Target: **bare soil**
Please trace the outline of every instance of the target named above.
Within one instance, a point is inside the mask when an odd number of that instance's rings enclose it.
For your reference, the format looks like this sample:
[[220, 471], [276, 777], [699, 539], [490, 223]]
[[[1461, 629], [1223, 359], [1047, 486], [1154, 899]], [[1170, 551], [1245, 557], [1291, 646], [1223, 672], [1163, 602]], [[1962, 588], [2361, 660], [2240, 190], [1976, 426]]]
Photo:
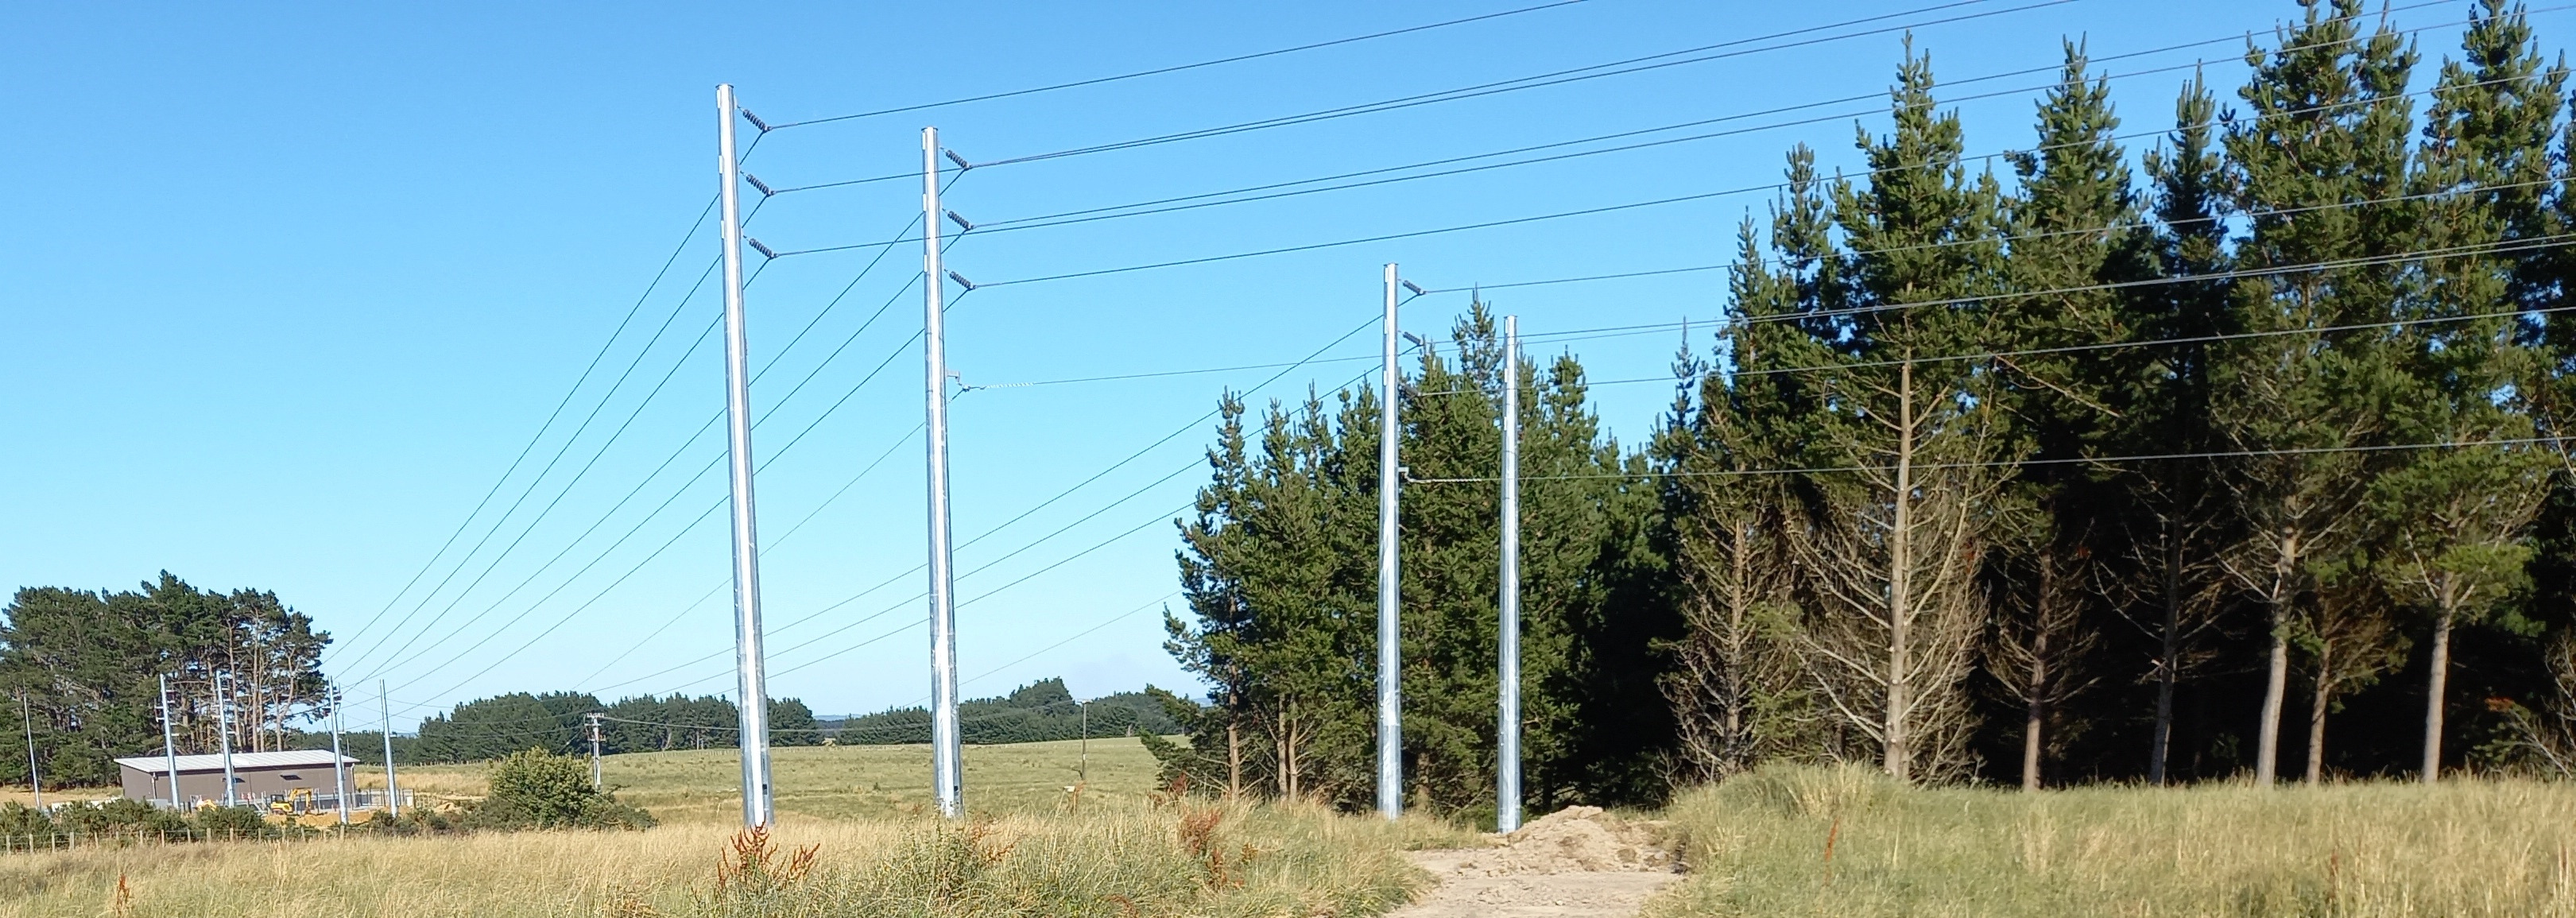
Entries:
[[1492, 836], [1490, 847], [1416, 852], [1414, 861], [1439, 878], [1440, 883], [1421, 900], [1394, 913], [1392, 918], [1620, 918], [1634, 914], [1655, 891], [1680, 878], [1662, 823], [1627, 821], [1592, 807], [1575, 807], [1535, 820], [1513, 834]]

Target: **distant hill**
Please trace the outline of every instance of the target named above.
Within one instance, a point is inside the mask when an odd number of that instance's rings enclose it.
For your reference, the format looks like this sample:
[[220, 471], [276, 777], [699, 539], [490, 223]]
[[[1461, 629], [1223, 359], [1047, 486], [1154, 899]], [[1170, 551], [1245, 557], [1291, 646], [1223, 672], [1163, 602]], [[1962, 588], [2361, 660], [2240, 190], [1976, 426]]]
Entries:
[[[960, 702], [962, 741], [971, 744], [999, 744], [1076, 739], [1084, 736], [1084, 707], [1089, 713], [1088, 735], [1095, 738], [1143, 734], [1168, 735], [1180, 732], [1181, 727], [1145, 692], [1123, 692], [1076, 703], [1061, 678], [1050, 678], [1023, 686], [1006, 695]], [[912, 706], [852, 717], [818, 719], [815, 724], [836, 743], [862, 745], [929, 743], [931, 718], [925, 707]]]

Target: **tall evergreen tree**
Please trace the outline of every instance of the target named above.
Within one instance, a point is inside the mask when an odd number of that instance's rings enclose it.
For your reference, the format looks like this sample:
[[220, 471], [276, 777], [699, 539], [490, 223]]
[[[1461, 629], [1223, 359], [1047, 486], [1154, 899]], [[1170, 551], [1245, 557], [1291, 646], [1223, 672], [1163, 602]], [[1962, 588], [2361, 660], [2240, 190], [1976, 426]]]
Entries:
[[[2168, 282], [2141, 288], [2131, 299], [2139, 340], [2176, 342], [2137, 349], [2138, 375], [2111, 394], [2122, 422], [2119, 450], [2131, 456], [2212, 452], [2218, 439], [2211, 423], [2211, 338], [2233, 331], [2232, 281], [2222, 277], [2234, 264], [2227, 244], [2228, 174], [2217, 140], [2217, 103], [2198, 73], [2176, 99], [2175, 126], [2163, 147], [2144, 156], [2144, 169], [2155, 185], [2155, 267]], [[2146, 601], [2127, 605], [2151, 642], [2149, 679], [2155, 684], [2147, 773], [2150, 785], [2167, 781], [2179, 683], [2211, 657], [2206, 640], [2218, 626], [2218, 577], [2211, 547], [2225, 540], [2222, 491], [2209, 487], [2206, 467], [2196, 462], [2165, 461], [2127, 469], [2123, 535], [2127, 565], [2141, 574]]]
[[1828, 395], [1820, 401], [1810, 465], [1843, 470], [1814, 474], [1815, 508], [1792, 532], [1800, 574], [1810, 592], [1799, 645], [1817, 690], [1845, 726], [1870, 739], [1884, 771], [1904, 781], [1961, 775], [1972, 765], [1966, 743], [1972, 718], [1965, 684], [1986, 613], [1974, 579], [2005, 457], [1991, 374], [1958, 356], [1988, 347], [1992, 312], [1982, 298], [1998, 287], [2000, 191], [1991, 176], [1971, 178], [1961, 161], [1964, 139], [1957, 115], [1937, 110], [1929, 61], [1910, 50], [1892, 94], [1895, 131], [1883, 140], [1862, 131], [1857, 142], [1872, 169], [1866, 187], [1838, 179], [1832, 189], [1832, 214], [1850, 251], [1809, 326], [1835, 352], [1837, 366], [1816, 376]]
[[2242, 93], [2253, 115], [2234, 124], [2225, 136], [2239, 199], [2252, 231], [2237, 252], [2241, 270], [2265, 270], [2267, 283], [2238, 285], [2238, 325], [2263, 337], [2236, 340], [2214, 375], [2224, 433], [2247, 456], [2231, 464], [2229, 479], [2245, 533], [2226, 556], [2228, 572], [2263, 608], [2268, 642], [2253, 778], [2266, 786], [2275, 779], [2292, 638], [2317, 585], [2312, 567], [2360, 541], [2369, 468], [2365, 454], [2349, 450], [2388, 442], [2385, 420], [2395, 378], [2385, 331], [2362, 327], [2387, 320], [2401, 289], [2402, 261], [2415, 235], [2409, 206], [2375, 203], [2407, 192], [2411, 107], [2405, 84], [2417, 56], [2397, 31], [2383, 22], [2373, 34], [2361, 34], [2362, 0], [2306, 0], [2303, 22], [2279, 34], [2277, 50], [2249, 49], [2246, 60], [2255, 71]]
[[2152, 275], [2151, 235], [2139, 222], [2139, 210], [2106, 81], [2091, 79], [2082, 47], [2068, 42], [2061, 82], [2038, 103], [2038, 146], [2009, 156], [2020, 186], [2008, 203], [2012, 243], [2004, 263], [2012, 289], [2057, 293], [1999, 298], [1994, 304], [1995, 344], [2007, 351], [2035, 352], [1996, 358], [1997, 398], [2012, 420], [2014, 449], [2038, 461], [2020, 473], [1996, 519], [1997, 605], [1992, 674], [2022, 708], [2021, 784], [2027, 790], [2040, 788], [2049, 727], [2062, 705], [2088, 684], [2082, 661], [2095, 642], [2100, 548], [2116, 544], [2107, 473], [2073, 460], [2099, 455], [2118, 431], [2116, 402], [2146, 374], [2136, 349], [2095, 352], [2086, 346], [2129, 341], [2139, 330], [2120, 286]]
[[2420, 778], [2429, 784], [2440, 772], [2453, 630], [2486, 618], [2522, 586], [2530, 549], [2523, 537], [2544, 496], [2547, 452], [2527, 443], [2535, 431], [2530, 418], [2513, 403], [2517, 381], [2531, 379], [2532, 354], [2515, 340], [2516, 314], [2525, 303], [2523, 253], [2484, 253], [2480, 248], [2529, 244], [2542, 228], [2542, 194], [2549, 167], [2549, 146], [2566, 72], [2545, 66], [2521, 10], [2490, 0], [2463, 37], [2464, 59], [2445, 62], [2431, 98], [2417, 180], [2422, 248], [2458, 253], [2425, 259], [2404, 317], [2417, 320], [2399, 338], [2406, 393], [2391, 403], [2393, 429], [2407, 441], [2458, 445], [2410, 454], [2374, 482], [2372, 497], [2388, 537], [2379, 572], [2391, 592], [2431, 621]]

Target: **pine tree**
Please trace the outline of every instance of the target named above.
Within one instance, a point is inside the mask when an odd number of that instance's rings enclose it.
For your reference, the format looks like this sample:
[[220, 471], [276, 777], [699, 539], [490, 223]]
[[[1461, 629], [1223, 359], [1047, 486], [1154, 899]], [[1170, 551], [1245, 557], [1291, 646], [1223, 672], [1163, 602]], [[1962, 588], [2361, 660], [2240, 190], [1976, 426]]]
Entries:
[[2264, 609], [2269, 636], [2253, 778], [2264, 786], [2275, 780], [2291, 645], [2319, 560], [2338, 557], [2362, 538], [2364, 497], [2370, 470], [2364, 454], [2347, 450], [2387, 442], [2385, 419], [2394, 380], [2384, 333], [2353, 327], [2387, 320], [2400, 291], [2401, 261], [2415, 235], [2408, 206], [2372, 203], [2407, 192], [2411, 106], [2404, 87], [2416, 56], [2392, 26], [2361, 35], [2362, 0], [2308, 0], [2304, 22], [2280, 34], [2278, 51], [2248, 50], [2254, 74], [2241, 94], [2254, 112], [2227, 131], [2226, 146], [2237, 171], [2238, 205], [2253, 230], [2237, 252], [2241, 269], [2273, 269], [2266, 282], [2237, 286], [2239, 326], [2265, 337], [2238, 339], [2213, 374], [2223, 431], [2236, 448], [2255, 454], [2233, 462], [2228, 477], [2245, 531], [2224, 558], [2228, 572]]
[[[2218, 442], [2211, 424], [2210, 337], [2231, 332], [2233, 283], [2221, 277], [2233, 264], [2227, 244], [2228, 174], [2216, 140], [2218, 105], [2197, 73], [2175, 102], [2175, 126], [2163, 147], [2144, 156], [2144, 168], [2155, 184], [2155, 262], [2162, 277], [2211, 279], [2175, 281], [2142, 288], [2129, 302], [2136, 315], [2138, 340], [2177, 342], [2133, 350], [2141, 365], [2128, 386], [2110, 392], [2121, 417], [2120, 450], [2125, 454], [2196, 453], [2213, 450]], [[2127, 470], [2122, 515], [2125, 562], [2135, 572], [2144, 602], [2122, 602], [2152, 643], [2150, 674], [2156, 688], [2147, 773], [2149, 784], [2162, 785], [2167, 780], [2178, 684], [2211, 657], [2204, 641], [2218, 625], [2218, 576], [2210, 547], [2225, 540], [2223, 493], [2207, 486], [2206, 467], [2194, 462], [2166, 461]]]
[[2095, 644], [2093, 582], [2103, 575], [2095, 550], [2110, 539], [2105, 472], [2069, 461], [2095, 455], [2117, 431], [2117, 394], [2143, 373], [2133, 351], [2091, 352], [2076, 348], [2128, 340], [2137, 332], [2122, 292], [2098, 287], [2138, 281], [2152, 274], [2148, 231], [2138, 223], [2139, 210], [2105, 82], [2089, 79], [2083, 49], [2069, 42], [2060, 83], [2039, 103], [2038, 147], [2009, 156], [2021, 184], [2008, 206], [2013, 241], [2005, 265], [2014, 289], [2066, 292], [2001, 298], [1993, 306], [1999, 347], [2040, 353], [1997, 357], [1998, 399], [2013, 423], [2016, 450], [2041, 461], [2020, 473], [1995, 519], [1998, 605], [1990, 671], [2023, 709], [2022, 787], [2040, 787], [2048, 726], [2061, 706], [2087, 685], [2083, 660]]
[[1782, 324], [1796, 304], [1795, 276], [1769, 268], [1750, 219], [1739, 231], [1739, 253], [1731, 275], [1727, 322], [1718, 335], [1722, 370], [1684, 347], [1675, 364], [1678, 390], [1654, 450], [1662, 472], [1666, 554], [1672, 561], [1684, 631], [1672, 645], [1674, 668], [1663, 681], [1667, 699], [1674, 709], [1679, 754], [1688, 774], [1707, 781], [1741, 772], [1753, 765], [1784, 686], [1783, 656], [1773, 634], [1788, 602], [1787, 561], [1781, 541], [1782, 514], [1792, 502], [1778, 471], [1788, 467], [1799, 446], [1787, 423], [1800, 413], [1783, 398], [1799, 390], [1794, 374], [1767, 372], [1780, 366], [1772, 343], [1795, 332]]
[[[2522, 586], [2530, 549], [2522, 538], [2544, 495], [2547, 452], [2524, 443], [2535, 433], [2529, 417], [2510, 404], [2518, 380], [2531, 379], [2531, 354], [2512, 338], [2525, 295], [2519, 254], [2463, 254], [2426, 259], [2406, 316], [2420, 321], [2400, 337], [2408, 392], [2391, 403], [2397, 435], [2413, 442], [2461, 445], [2414, 453], [2374, 482], [2372, 497], [2388, 536], [2379, 572], [2396, 597], [2427, 614], [2431, 627], [2420, 778], [2429, 783], [2439, 775], [2453, 629], [2486, 618]], [[2521, 11], [2491, 0], [2464, 35], [2465, 61], [2446, 61], [2433, 94], [2417, 179], [2423, 248], [2442, 251], [2527, 243], [2541, 227], [2541, 186], [2549, 169], [2548, 146], [2566, 73], [2544, 66]]]
[[1990, 374], [1957, 357], [1988, 346], [1991, 312], [1978, 297], [1993, 292], [1998, 282], [2000, 192], [1991, 176], [1970, 178], [1961, 162], [1962, 132], [1957, 115], [1936, 110], [1930, 62], [1910, 50], [1892, 95], [1895, 130], [1884, 140], [1861, 131], [1858, 142], [1872, 170], [1866, 188], [1838, 179], [1832, 187], [1832, 214], [1850, 250], [1806, 326], [1835, 353], [1837, 366], [1816, 376], [1823, 391], [1809, 465], [1839, 469], [1808, 478], [1816, 496], [1813, 512], [1791, 529], [1793, 550], [1809, 596], [1798, 646], [1816, 690], [1841, 723], [1876, 745], [1881, 769], [1903, 781], [1963, 776], [1972, 763], [1966, 745], [1973, 715], [1964, 686], [1986, 614], [1974, 582], [1991, 502], [2006, 474]]

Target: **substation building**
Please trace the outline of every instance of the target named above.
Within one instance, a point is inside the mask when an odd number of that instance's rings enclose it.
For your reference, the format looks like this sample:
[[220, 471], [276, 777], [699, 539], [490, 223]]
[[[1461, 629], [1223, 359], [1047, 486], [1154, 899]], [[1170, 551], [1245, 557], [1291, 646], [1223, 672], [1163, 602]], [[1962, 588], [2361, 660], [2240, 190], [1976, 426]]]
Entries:
[[[359, 761], [324, 750], [235, 753], [230, 756], [235, 799], [239, 804], [268, 808], [281, 803], [298, 812], [335, 807], [338, 788], [349, 787], [356, 794], [351, 770]], [[179, 803], [187, 808], [224, 803], [225, 756], [218, 754], [176, 756], [176, 777]], [[120, 768], [123, 797], [167, 807], [171, 799], [171, 759], [157, 755], [115, 759]], [[353, 798], [353, 809], [361, 802]]]

